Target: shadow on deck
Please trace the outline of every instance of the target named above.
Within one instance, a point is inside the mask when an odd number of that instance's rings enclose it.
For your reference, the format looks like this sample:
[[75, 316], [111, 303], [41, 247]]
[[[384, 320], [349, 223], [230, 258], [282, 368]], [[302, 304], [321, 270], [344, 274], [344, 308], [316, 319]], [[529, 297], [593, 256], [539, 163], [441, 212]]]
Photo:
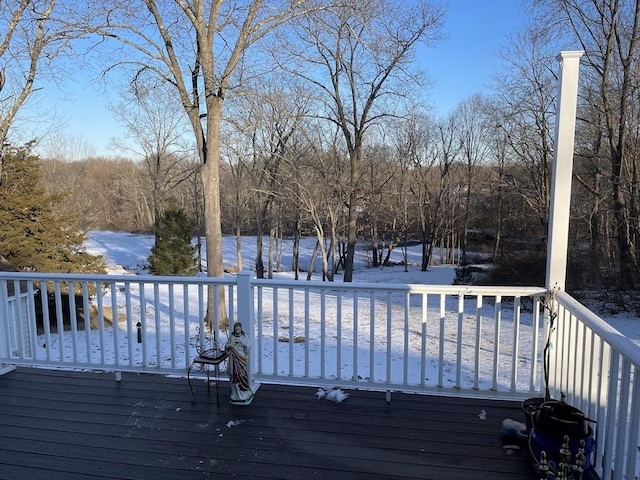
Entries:
[[[351, 390], [349, 398], [341, 404], [315, 398], [316, 388], [262, 385], [250, 407], [228, 404], [228, 384], [222, 381], [219, 408], [215, 404], [215, 383], [208, 397], [205, 381], [195, 380], [197, 403], [193, 406], [186, 378], [169, 378], [157, 375], [122, 374], [122, 382], [114, 382], [114, 375], [22, 368], [0, 377], [0, 478], [14, 480], [33, 479], [62, 480], [93, 479], [185, 480], [206, 478], [319, 479], [376, 479], [395, 478], [475, 480], [489, 479], [528, 480], [536, 478], [527, 456], [521, 451], [509, 452], [502, 447], [501, 426], [503, 418], [522, 419], [519, 402], [402, 394], [393, 394], [391, 405], [387, 405], [384, 393]], [[478, 415], [483, 409], [486, 413], [485, 421]]]

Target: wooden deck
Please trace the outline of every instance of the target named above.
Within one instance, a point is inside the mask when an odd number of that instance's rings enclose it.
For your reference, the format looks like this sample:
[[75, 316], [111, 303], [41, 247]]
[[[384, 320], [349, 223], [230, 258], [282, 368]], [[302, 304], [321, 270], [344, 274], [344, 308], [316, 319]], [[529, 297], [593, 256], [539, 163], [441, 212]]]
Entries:
[[[355, 391], [341, 404], [315, 398], [316, 388], [262, 385], [250, 407], [229, 405], [227, 382], [221, 384], [220, 408], [216, 407], [214, 383], [208, 397], [205, 381], [195, 380], [198, 403], [192, 405], [186, 378], [171, 378], [155, 375], [122, 374], [122, 382], [114, 382], [114, 375], [21, 368], [0, 377], [0, 480], [138, 479], [143, 480], [185, 480], [206, 478], [321, 479], [481, 479], [528, 480], [536, 478], [524, 452], [508, 455], [502, 445], [501, 428], [503, 418], [521, 419], [520, 406], [515, 402], [401, 394], [395, 393], [389, 406], [383, 393]], [[486, 411], [486, 421], [478, 417], [481, 410]]]

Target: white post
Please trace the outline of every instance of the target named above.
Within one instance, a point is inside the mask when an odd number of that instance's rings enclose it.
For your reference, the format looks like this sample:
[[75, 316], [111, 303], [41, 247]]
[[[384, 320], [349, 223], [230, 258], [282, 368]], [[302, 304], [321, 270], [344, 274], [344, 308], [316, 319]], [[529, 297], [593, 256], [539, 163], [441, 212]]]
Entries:
[[552, 184], [551, 189], [546, 271], [546, 288], [550, 289], [555, 287], [564, 290], [565, 286], [567, 260], [572, 174], [578, 86], [579, 61], [584, 51], [562, 51], [558, 57], [561, 66], [556, 125], [556, 138], [552, 172]]

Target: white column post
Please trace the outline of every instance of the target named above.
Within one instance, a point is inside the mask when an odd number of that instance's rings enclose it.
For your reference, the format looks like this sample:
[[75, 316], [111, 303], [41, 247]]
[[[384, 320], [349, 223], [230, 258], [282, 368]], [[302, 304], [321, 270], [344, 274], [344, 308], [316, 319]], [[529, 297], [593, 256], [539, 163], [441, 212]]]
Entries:
[[546, 289], [556, 288], [565, 289], [567, 259], [572, 175], [576, 116], [579, 63], [584, 51], [564, 51], [557, 57], [560, 64], [560, 83], [558, 99], [556, 126], [556, 138], [553, 162], [548, 235], [546, 272]]

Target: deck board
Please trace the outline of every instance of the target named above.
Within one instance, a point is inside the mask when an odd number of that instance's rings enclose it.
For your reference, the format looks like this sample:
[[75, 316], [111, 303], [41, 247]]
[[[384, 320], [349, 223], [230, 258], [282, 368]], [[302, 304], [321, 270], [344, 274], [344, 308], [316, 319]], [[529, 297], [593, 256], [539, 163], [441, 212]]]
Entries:
[[[250, 407], [228, 404], [228, 385], [223, 381], [220, 388], [220, 408], [216, 406], [214, 384], [208, 396], [205, 382], [195, 380], [197, 403], [193, 406], [186, 379], [151, 375], [123, 374], [121, 382], [115, 382], [113, 374], [104, 374], [21, 368], [0, 377], [0, 479], [22, 480], [47, 479], [81, 480], [88, 479], [164, 480], [213, 478], [298, 479], [467, 479], [532, 480], [535, 476], [523, 452], [507, 455], [502, 447], [500, 428], [503, 418], [521, 419], [519, 403], [513, 402], [393, 393], [392, 402], [387, 405], [384, 393], [350, 390], [348, 399], [340, 404], [315, 398], [316, 388], [273, 385], [262, 385]], [[480, 410], [486, 410], [486, 421], [478, 417]], [[230, 420], [238, 424], [228, 428]]]

